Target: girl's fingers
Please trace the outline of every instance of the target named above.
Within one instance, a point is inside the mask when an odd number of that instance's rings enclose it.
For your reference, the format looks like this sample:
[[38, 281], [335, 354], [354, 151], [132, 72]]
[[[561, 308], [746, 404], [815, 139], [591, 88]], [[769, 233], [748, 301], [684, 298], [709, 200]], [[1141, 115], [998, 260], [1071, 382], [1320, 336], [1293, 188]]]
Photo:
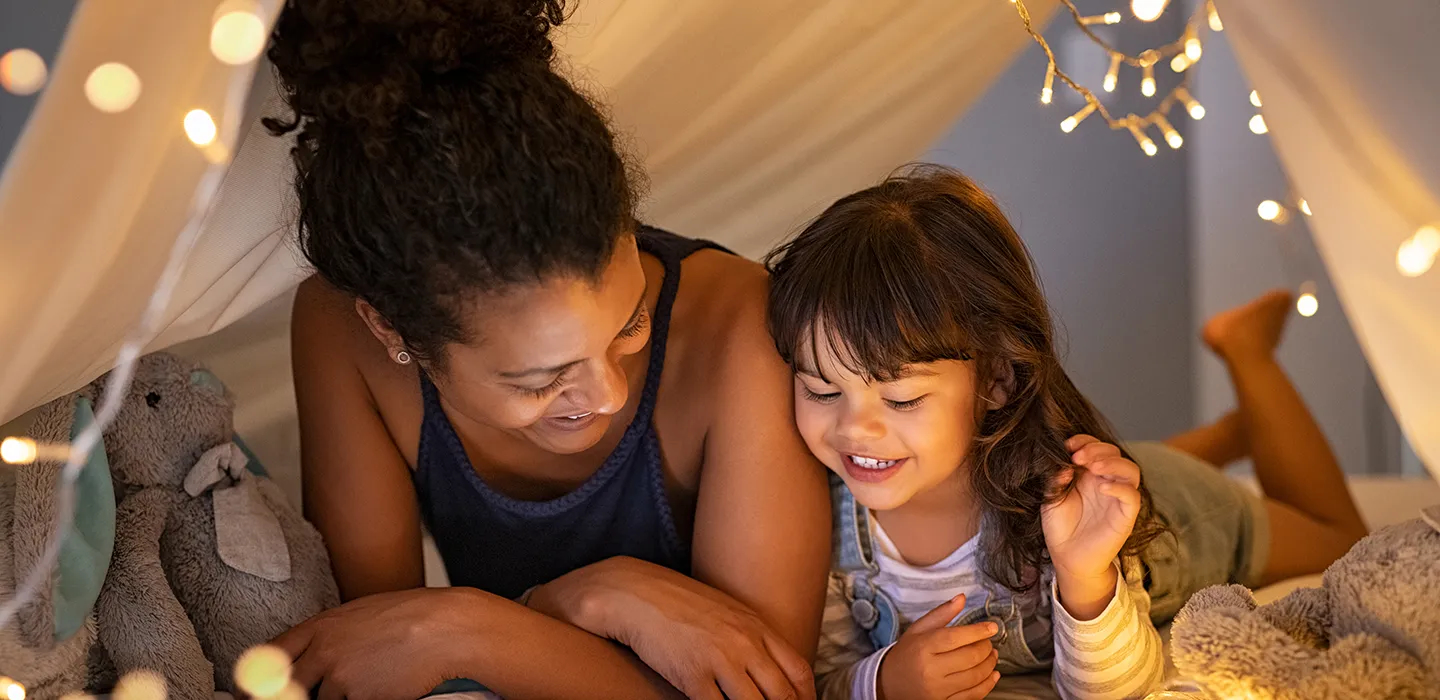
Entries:
[[1100, 460], [1084, 466], [1088, 471], [1103, 478], [1108, 482], [1125, 484], [1134, 488], [1138, 488], [1141, 482], [1141, 473], [1139, 467], [1133, 461], [1118, 456]]
[[1096, 441], [1087, 443], [1076, 450], [1072, 450], [1072, 463], [1081, 466], [1088, 466], [1093, 463], [1104, 460], [1123, 457], [1118, 447], [1112, 444]]
[[997, 671], [990, 674], [988, 678], [979, 685], [950, 695], [946, 700], [982, 700], [993, 690], [1000, 679], [1000, 673]]
[[1137, 488], [1121, 483], [1110, 482], [1100, 485], [1100, 492], [1119, 501], [1122, 513], [1127, 517], [1132, 519], [1138, 516], [1141, 503], [1141, 497]]
[[1080, 434], [1070, 437], [1066, 442], [1066, 449], [1072, 454], [1088, 444], [1100, 442], [1096, 437], [1084, 434]]

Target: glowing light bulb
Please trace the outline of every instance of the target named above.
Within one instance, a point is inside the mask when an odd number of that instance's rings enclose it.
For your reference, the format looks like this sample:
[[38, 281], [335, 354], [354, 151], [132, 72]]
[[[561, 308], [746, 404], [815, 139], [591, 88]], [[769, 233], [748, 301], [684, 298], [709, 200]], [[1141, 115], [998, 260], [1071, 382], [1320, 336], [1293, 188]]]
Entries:
[[197, 146], [207, 146], [215, 140], [217, 133], [217, 128], [211, 116], [204, 109], [195, 109], [185, 114], [183, 125], [188, 138]]
[[1268, 133], [1268, 128], [1262, 115], [1256, 114], [1249, 121], [1249, 128], [1254, 134], [1261, 135]]
[[1211, 30], [1217, 32], [1223, 31], [1224, 27], [1218, 12], [1212, 3], [1208, 5], [1208, 23]]
[[167, 689], [165, 679], [154, 671], [142, 669], [130, 672], [120, 678], [112, 693], [113, 700], [167, 700]]
[[231, 65], [243, 65], [254, 61], [264, 49], [268, 37], [264, 20], [260, 17], [260, 9], [255, 3], [244, 0], [228, 0], [216, 10], [210, 37], [210, 48], [213, 55], [222, 62]]
[[246, 650], [236, 662], [234, 678], [238, 687], [252, 696], [259, 698], [271, 698], [278, 695], [290, 685], [291, 661], [287, 653], [277, 647], [269, 645], [260, 645]]
[[26, 689], [22, 684], [8, 677], [0, 676], [0, 693], [3, 693], [6, 700], [25, 700], [26, 694]]
[[1168, 145], [1173, 149], [1180, 149], [1184, 142], [1184, 139], [1168, 120], [1162, 115], [1156, 114], [1152, 119], [1161, 130], [1165, 138]]
[[1184, 49], [1184, 54], [1189, 58], [1192, 63], [1197, 61], [1201, 58], [1203, 51], [1202, 43], [1198, 37], [1192, 34], [1185, 42]]
[[1053, 95], [1053, 82], [1055, 74], [1055, 66], [1053, 61], [1049, 63], [1043, 85], [1040, 99], [1041, 103], [1047, 105], [1051, 103]]
[[1113, 92], [1117, 86], [1118, 76], [1118, 72], [1123, 59], [1122, 54], [1112, 54], [1109, 68], [1106, 73], [1102, 87], [1107, 92]]
[[1318, 299], [1314, 293], [1310, 292], [1306, 292], [1299, 295], [1296, 302], [1297, 312], [1304, 317], [1312, 317], [1317, 313], [1319, 305]]
[[9, 51], [0, 57], [0, 87], [16, 95], [28, 95], [39, 91], [46, 81], [48, 76], [47, 68], [42, 58], [34, 51], [22, 48]]
[[1168, 0], [1131, 0], [1131, 10], [1135, 17], [1140, 20], [1146, 22], [1152, 22], [1159, 18], [1163, 13], [1168, 3]]
[[1307, 216], [1311, 216], [1312, 212], [1309, 205], [1307, 200], [1301, 198], [1298, 202], [1298, 208]]
[[1140, 146], [1147, 156], [1153, 156], [1159, 151], [1154, 142], [1147, 136], [1137, 122], [1133, 120], [1126, 126], [1135, 138]]
[[1257, 214], [1261, 219], [1279, 224], [1282, 224], [1288, 221], [1288, 212], [1282, 205], [1273, 200], [1264, 200], [1257, 206]]
[[1078, 125], [1082, 121], [1092, 113], [1097, 107], [1098, 103], [1094, 102], [1088, 102], [1087, 105], [1073, 115], [1062, 121], [1061, 126], [1062, 131], [1066, 133], [1072, 132]]
[[1147, 63], [1143, 68], [1143, 75], [1141, 85], [1141, 90], [1143, 95], [1149, 97], [1154, 96], [1156, 92], [1156, 84], [1153, 71], [1153, 66]]
[[1402, 243], [1397, 251], [1396, 261], [1398, 272], [1407, 277], [1417, 277], [1424, 274], [1431, 269], [1440, 250], [1440, 224], [1423, 226], [1416, 233]]
[[38, 447], [33, 439], [9, 437], [0, 442], [0, 461], [14, 465], [30, 464], [37, 460], [38, 454]]
[[1085, 25], [1093, 25], [1100, 24], [1111, 25], [1118, 24], [1122, 18], [1121, 12], [1110, 12], [1102, 15], [1089, 16], [1081, 18], [1080, 22]]
[[1173, 72], [1180, 73], [1185, 71], [1192, 65], [1190, 59], [1183, 53], [1175, 55], [1170, 62], [1170, 66]]
[[1188, 113], [1192, 119], [1197, 120], [1203, 119], [1206, 113], [1205, 109], [1184, 87], [1177, 87], [1174, 92], [1175, 96], [1184, 104]]
[[1257, 90], [1252, 90], [1249, 94], [1249, 101], [1253, 106], [1258, 108], [1262, 106], [1262, 102]]
[[84, 91], [88, 101], [98, 110], [108, 113], [118, 113], [129, 109], [137, 100], [141, 91], [141, 81], [132, 69], [123, 64], [111, 62], [97, 67], [89, 75], [84, 85]]

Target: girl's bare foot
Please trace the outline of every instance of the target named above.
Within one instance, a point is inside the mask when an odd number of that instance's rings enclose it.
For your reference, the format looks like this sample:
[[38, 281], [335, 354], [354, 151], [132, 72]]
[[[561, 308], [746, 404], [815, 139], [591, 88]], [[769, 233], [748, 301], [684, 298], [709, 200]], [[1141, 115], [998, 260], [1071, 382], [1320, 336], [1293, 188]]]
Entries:
[[1281, 338], [1294, 300], [1289, 290], [1277, 289], [1266, 293], [1247, 303], [1216, 314], [1205, 323], [1201, 335], [1203, 340], [1211, 350], [1227, 362], [1248, 358], [1272, 358]]

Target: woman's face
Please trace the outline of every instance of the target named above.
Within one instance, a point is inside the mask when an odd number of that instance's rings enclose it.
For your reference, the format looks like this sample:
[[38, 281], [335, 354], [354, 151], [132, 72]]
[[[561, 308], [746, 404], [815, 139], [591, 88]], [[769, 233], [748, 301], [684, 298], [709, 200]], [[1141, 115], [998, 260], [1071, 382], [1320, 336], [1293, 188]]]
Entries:
[[449, 407], [471, 420], [516, 435], [547, 451], [563, 454], [577, 453], [596, 445], [606, 433], [613, 415], [627, 405], [629, 381], [620, 359], [643, 351], [650, 338], [651, 324], [646, 303], [646, 279], [633, 235], [619, 240], [615, 252], [597, 282], [565, 275], [473, 301], [464, 322], [477, 339], [471, 344], [448, 346], [446, 372], [435, 380]]

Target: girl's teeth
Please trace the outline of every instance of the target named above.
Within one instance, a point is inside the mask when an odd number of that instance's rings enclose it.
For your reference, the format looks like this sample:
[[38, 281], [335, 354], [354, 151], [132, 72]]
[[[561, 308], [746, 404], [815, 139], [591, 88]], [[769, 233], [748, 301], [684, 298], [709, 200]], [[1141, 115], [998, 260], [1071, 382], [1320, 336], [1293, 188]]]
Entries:
[[899, 460], [877, 460], [872, 458], [853, 456], [851, 458], [857, 465], [869, 469], [882, 469], [890, 467], [896, 464]]

